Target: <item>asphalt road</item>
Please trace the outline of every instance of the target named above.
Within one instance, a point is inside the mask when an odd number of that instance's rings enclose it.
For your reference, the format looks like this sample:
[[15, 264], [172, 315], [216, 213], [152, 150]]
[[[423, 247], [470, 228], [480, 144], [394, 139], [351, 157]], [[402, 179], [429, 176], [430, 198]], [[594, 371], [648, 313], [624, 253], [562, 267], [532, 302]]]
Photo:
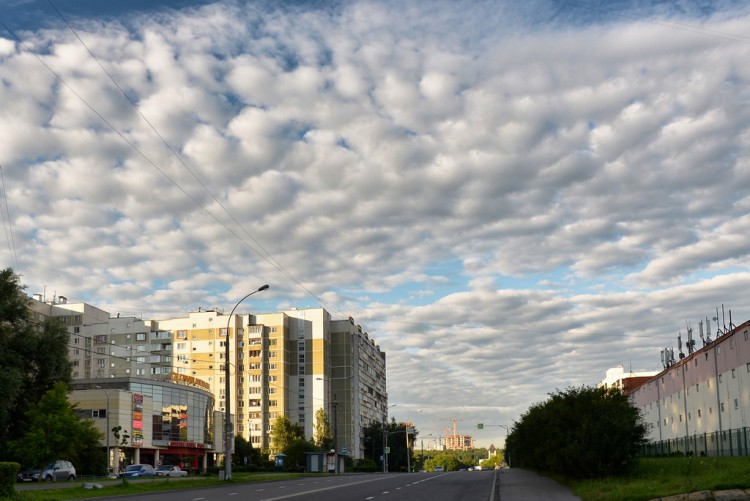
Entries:
[[[231, 501], [240, 499], [250, 501], [302, 500], [307, 501], [413, 501], [417, 500], [438, 501], [574, 501], [579, 499], [571, 494], [569, 490], [549, 479], [523, 470], [498, 470], [472, 472], [468, 471], [437, 473], [389, 474], [350, 474], [325, 477], [308, 477], [291, 480], [233, 484], [208, 488], [140, 495], [135, 498], [141, 501], [204, 501], [208, 500]], [[99, 499], [122, 499], [121, 497]]]

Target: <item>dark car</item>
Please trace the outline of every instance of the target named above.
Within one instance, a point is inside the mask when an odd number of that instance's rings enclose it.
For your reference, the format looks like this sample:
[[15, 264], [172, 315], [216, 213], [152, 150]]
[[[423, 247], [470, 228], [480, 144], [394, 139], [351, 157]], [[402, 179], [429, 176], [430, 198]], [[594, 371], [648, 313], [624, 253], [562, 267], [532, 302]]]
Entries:
[[155, 471], [152, 465], [146, 464], [134, 464], [126, 467], [119, 475], [122, 478], [132, 478], [151, 477], [155, 476]]
[[37, 482], [41, 480], [42, 472], [42, 468], [30, 468], [17, 473], [17, 482]]

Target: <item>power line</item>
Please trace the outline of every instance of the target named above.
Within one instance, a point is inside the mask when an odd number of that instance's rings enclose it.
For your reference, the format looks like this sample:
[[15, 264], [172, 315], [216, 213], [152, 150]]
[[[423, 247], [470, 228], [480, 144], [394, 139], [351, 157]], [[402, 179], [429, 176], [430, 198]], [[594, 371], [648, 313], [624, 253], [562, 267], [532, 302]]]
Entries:
[[5, 231], [10, 253], [15, 265], [16, 273], [20, 273], [20, 272], [12, 229], [12, 220], [10, 215], [6, 187], [5, 188], [4, 176], [2, 168], [0, 164], [0, 180], [2, 184], [3, 199], [5, 203], [5, 212], [4, 216], [7, 216], [7, 225], [4, 224]]
[[[273, 256], [244, 226], [211, 191], [188, 165], [179, 153], [171, 146], [148, 118], [143, 114], [135, 101], [129, 97], [112, 75], [102, 64], [95, 54], [85, 43], [74, 28], [52, 2], [52, 0], [47, 1], [110, 80], [145, 122], [169, 150], [183, 168], [188, 171], [193, 178], [243, 233], [253, 241], [258, 248], [252, 246], [223, 223], [220, 223], [247, 247], [283, 274], [322, 304], [326, 304], [331, 311], [337, 311], [334, 305], [329, 304], [309, 289], [283, 266]], [[219, 223], [219, 220], [202, 205], [188, 195], [191, 200], [198, 205]], [[179, 188], [178, 182], [167, 176], [173, 184]], [[157, 170], [166, 176], [164, 172], [157, 167]], [[148, 161], [156, 168], [155, 162]], [[346, 316], [343, 312], [337, 312]], [[113, 126], [105, 121], [111, 127]], [[180, 188], [186, 195], [185, 191]]]

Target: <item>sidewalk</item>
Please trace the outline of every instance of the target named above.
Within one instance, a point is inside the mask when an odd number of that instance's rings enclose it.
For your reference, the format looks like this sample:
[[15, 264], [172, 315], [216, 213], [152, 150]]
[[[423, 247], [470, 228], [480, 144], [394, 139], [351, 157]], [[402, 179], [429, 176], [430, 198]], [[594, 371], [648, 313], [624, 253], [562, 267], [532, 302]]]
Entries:
[[499, 500], [504, 501], [582, 501], [576, 496], [568, 488], [557, 483], [551, 479], [523, 469], [513, 468], [500, 470], [498, 475], [499, 491]]

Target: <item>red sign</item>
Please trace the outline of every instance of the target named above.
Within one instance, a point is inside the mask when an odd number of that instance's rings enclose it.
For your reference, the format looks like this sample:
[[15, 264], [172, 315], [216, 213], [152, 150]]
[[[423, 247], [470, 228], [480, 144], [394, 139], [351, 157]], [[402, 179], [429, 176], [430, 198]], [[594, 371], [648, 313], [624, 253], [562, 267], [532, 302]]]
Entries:
[[169, 447], [191, 448], [204, 449], [206, 444], [200, 443], [191, 442], [177, 441], [169, 441], [168, 444]]

